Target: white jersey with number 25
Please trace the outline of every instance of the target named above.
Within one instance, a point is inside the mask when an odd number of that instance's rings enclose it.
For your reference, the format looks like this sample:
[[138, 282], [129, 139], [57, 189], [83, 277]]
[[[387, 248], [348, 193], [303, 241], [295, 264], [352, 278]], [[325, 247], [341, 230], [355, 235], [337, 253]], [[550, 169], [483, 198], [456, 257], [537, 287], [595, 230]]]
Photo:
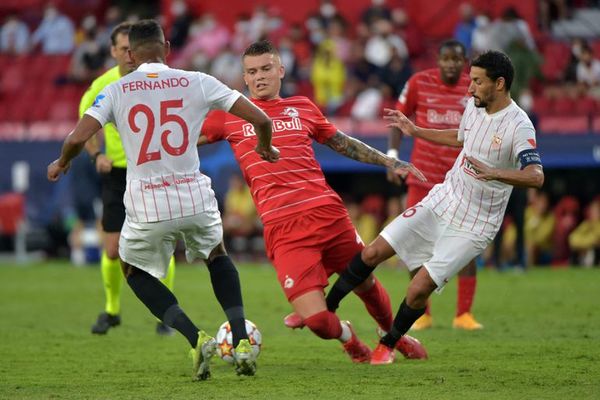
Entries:
[[127, 185], [124, 201], [128, 218], [136, 222], [153, 222], [169, 220], [197, 214], [209, 210], [217, 210], [217, 205], [209, 178], [199, 172], [199, 159], [196, 145], [202, 123], [210, 110], [217, 109], [228, 111], [241, 95], [208, 74], [172, 69], [161, 63], [141, 64], [138, 69], [105, 88], [98, 96], [86, 113], [99, 121], [102, 126], [109, 122], [114, 122], [120, 135], [127, 158]]

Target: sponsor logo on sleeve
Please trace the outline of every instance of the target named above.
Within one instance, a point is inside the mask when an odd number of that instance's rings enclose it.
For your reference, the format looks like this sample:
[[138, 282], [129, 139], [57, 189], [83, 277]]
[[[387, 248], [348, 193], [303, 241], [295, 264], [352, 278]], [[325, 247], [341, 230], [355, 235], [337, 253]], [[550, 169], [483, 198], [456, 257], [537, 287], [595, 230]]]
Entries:
[[92, 107], [99, 108], [100, 106], [100, 101], [104, 99], [105, 97], [105, 95], [103, 94], [99, 94], [95, 99], [92, 105]]

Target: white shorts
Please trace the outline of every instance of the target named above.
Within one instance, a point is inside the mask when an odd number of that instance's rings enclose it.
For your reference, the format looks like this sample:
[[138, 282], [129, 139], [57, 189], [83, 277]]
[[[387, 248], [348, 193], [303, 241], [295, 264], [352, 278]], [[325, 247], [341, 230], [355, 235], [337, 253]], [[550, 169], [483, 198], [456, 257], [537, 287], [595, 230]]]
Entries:
[[379, 235], [384, 238], [411, 271], [422, 266], [426, 268], [437, 287], [436, 291], [440, 292], [444, 285], [469, 262], [484, 251], [490, 241], [486, 238], [467, 231], [458, 229], [444, 220], [428, 208], [420, 203], [396, 217]]
[[149, 223], [138, 223], [126, 218], [121, 233], [119, 243], [119, 254], [122, 260], [131, 265], [147, 272], [153, 276], [160, 279], [165, 277], [170, 259], [173, 255], [178, 238], [185, 242], [187, 261], [191, 262], [198, 258], [207, 259], [211, 251], [222, 241], [223, 231], [219, 210], [213, 210], [191, 216], [171, 220]]

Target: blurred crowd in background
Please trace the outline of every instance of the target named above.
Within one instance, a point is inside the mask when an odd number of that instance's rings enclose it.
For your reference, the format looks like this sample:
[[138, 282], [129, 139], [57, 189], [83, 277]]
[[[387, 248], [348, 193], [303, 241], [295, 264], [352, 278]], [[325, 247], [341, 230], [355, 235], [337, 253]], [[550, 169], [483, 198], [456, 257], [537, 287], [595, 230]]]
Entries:
[[[4, 12], [0, 33], [0, 67], [4, 71], [0, 80], [0, 139], [5, 140], [33, 139], [38, 135], [45, 139], [63, 139], [65, 123], [76, 120], [78, 100], [91, 81], [114, 64], [110, 54], [110, 31], [120, 21], [151, 17], [160, 18], [173, 49], [168, 63], [173, 67], [208, 72], [233, 88], [244, 91], [240, 54], [252, 42], [266, 37], [277, 45], [287, 72], [282, 87], [282, 96], [303, 95], [313, 99], [327, 116], [355, 121], [378, 121], [384, 107], [393, 107], [402, 88], [413, 72], [435, 66], [438, 38], [433, 38], [413, 24], [405, 6], [409, 1], [365, 0], [359, 19], [349, 20], [344, 13], [343, 1], [322, 0], [299, 22], [288, 22], [282, 15], [280, 6], [255, 5], [251, 12], [238, 13], [232, 23], [219, 20], [213, 12], [194, 7], [184, 0], [146, 2], [145, 6], [125, 1], [81, 1], [74, 15], [68, 6], [70, 1], [48, 2], [42, 12], [21, 7], [11, 0], [1, 8]], [[511, 4], [495, 16], [467, 2], [456, 4], [460, 17], [454, 29], [454, 36], [466, 46], [469, 58], [489, 49], [503, 50], [512, 58], [517, 74], [511, 90], [512, 97], [528, 112], [539, 129], [547, 133], [582, 132], [600, 132], [600, 13], [598, 1], [572, 0], [539, 0], [536, 4], [536, 20], [525, 20]], [[578, 198], [572, 195], [554, 198], [544, 191], [530, 191], [523, 195], [524, 218], [513, 218], [509, 212], [500, 238], [480, 262], [500, 267], [553, 264], [600, 265], [600, 197]], [[240, 177], [232, 174], [227, 194], [221, 200], [229, 249], [242, 257], [257, 258], [264, 257], [260, 224], [247, 187]], [[404, 211], [404, 193], [357, 195], [351, 191], [342, 194], [364, 241], [372, 240], [388, 220]], [[65, 224], [64, 244], [82, 247], [85, 239], [67, 237], [75, 221]], [[5, 227], [0, 248], [10, 248], [6, 236], [15, 236]], [[31, 104], [49, 104], [45, 107], [31, 108]]]

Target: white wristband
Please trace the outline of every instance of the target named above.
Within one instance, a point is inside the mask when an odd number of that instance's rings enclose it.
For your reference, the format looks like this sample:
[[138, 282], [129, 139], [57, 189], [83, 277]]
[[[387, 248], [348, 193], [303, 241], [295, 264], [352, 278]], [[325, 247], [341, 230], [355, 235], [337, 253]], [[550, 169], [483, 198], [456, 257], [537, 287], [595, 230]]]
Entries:
[[392, 157], [396, 159], [398, 158], [398, 150], [394, 149], [389, 149], [387, 152], [387, 156]]

